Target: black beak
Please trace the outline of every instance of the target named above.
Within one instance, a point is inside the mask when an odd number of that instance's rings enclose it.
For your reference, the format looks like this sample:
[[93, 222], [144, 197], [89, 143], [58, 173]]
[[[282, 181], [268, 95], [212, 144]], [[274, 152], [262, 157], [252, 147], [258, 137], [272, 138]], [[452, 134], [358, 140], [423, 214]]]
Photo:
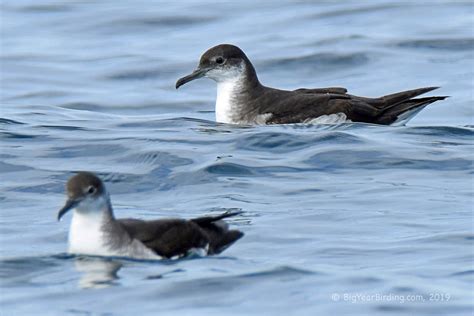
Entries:
[[60, 210], [58, 213], [57, 219], [59, 222], [63, 215], [72, 209], [79, 204], [80, 200], [67, 200], [65, 204]]
[[186, 76], [179, 79], [176, 83], [176, 89], [177, 89], [181, 86], [191, 81], [202, 77], [206, 74], [209, 69], [203, 69], [199, 68], [195, 70], [190, 74]]

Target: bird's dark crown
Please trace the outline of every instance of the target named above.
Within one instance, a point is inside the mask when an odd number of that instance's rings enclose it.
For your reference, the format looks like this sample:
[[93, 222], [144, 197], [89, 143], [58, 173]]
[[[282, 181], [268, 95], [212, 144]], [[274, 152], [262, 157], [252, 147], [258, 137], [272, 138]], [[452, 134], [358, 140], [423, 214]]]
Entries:
[[93, 196], [97, 196], [104, 193], [104, 186], [102, 182], [95, 174], [88, 172], [80, 172], [69, 179], [66, 186], [68, 197], [71, 199], [77, 199], [83, 197], [87, 195]]
[[222, 57], [225, 60], [233, 60], [237, 61], [244, 60], [248, 62], [248, 59], [244, 52], [238, 47], [230, 44], [221, 44], [208, 49], [201, 57], [200, 62], [200, 66], [208, 66], [214, 62], [215, 62], [216, 58]]

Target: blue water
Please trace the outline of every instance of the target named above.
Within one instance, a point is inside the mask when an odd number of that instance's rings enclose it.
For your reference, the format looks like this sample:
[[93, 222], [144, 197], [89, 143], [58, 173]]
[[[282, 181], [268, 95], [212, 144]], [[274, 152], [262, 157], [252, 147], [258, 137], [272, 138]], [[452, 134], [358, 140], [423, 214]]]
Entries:
[[[165, 1], [2, 1], [1, 25], [0, 276], [0, 315], [444, 315], [473, 314], [473, 184], [474, 4], [470, 1], [341, 1], [337, 2], [285, 1]], [[430, 105], [405, 127], [389, 127], [360, 124], [239, 127], [214, 123], [215, 83], [206, 79], [195, 81], [176, 91], [174, 81], [194, 69], [202, 51], [223, 41], [242, 47], [255, 64], [262, 83], [282, 88], [342, 86], [359, 95], [376, 96], [424, 86], [442, 86], [433, 95], [450, 95], [449, 99]], [[118, 217], [156, 218], [177, 216], [187, 218], [237, 208], [245, 212], [230, 223], [246, 235], [220, 256], [159, 262], [79, 257], [66, 255], [69, 219], [56, 223], [56, 212], [64, 202], [64, 182], [77, 170], [95, 171], [106, 181]]]

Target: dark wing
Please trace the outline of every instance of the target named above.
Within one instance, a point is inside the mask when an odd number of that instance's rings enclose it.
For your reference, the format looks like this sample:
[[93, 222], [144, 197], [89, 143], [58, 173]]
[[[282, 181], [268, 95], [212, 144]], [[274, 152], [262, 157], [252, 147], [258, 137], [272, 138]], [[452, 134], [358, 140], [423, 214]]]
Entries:
[[281, 91], [288, 93], [284, 93], [280, 96], [273, 94], [276, 98], [271, 102], [266, 102], [269, 106], [259, 108], [259, 114], [271, 113], [272, 114], [266, 124], [279, 124], [300, 123], [325, 115], [343, 112], [344, 113], [351, 113], [351, 98], [348, 94], [318, 93], [314, 93], [291, 91]]
[[327, 88], [314, 88], [312, 89], [302, 88], [295, 90], [294, 91], [294, 92], [307, 93], [321, 93], [340, 94], [346, 94], [348, 90], [342, 87], [329, 87]]
[[140, 240], [145, 246], [151, 249], [159, 255], [168, 258], [186, 255], [191, 248], [204, 248], [209, 242], [208, 236], [194, 222], [178, 219], [168, 219], [152, 221], [145, 221], [133, 219], [120, 219], [119, 222], [130, 235], [132, 238]]
[[270, 105], [259, 109], [259, 114], [271, 113], [272, 115], [266, 123], [273, 124], [300, 123], [324, 115], [339, 113], [344, 113], [350, 121], [380, 124], [391, 124], [397, 121], [411, 113], [416, 113], [425, 106], [436, 101], [446, 98], [445, 96], [429, 97], [416, 99], [415, 97], [438, 88], [436, 87], [429, 87], [405, 91], [377, 98], [370, 98], [362, 97], [346, 94], [345, 88], [300, 89], [293, 91], [289, 91], [269, 89], [262, 98], [273, 97], [273, 102], [265, 102]]
[[135, 219], [122, 219], [118, 220], [122, 227], [129, 233], [130, 237], [141, 241], [147, 247], [151, 249], [161, 256], [168, 258], [185, 255], [193, 248], [202, 248], [209, 247], [208, 254], [218, 254], [224, 250], [237, 240], [243, 236], [243, 233], [237, 230], [229, 230], [227, 225], [222, 219], [240, 214], [242, 212], [229, 212], [216, 216], [200, 217], [192, 220], [176, 219], [167, 219], [151, 221], [146, 221]]

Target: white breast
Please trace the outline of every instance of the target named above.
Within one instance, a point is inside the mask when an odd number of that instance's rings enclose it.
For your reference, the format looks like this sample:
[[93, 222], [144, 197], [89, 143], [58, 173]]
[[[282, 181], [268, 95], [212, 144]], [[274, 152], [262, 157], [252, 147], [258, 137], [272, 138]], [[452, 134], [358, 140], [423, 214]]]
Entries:
[[228, 79], [230, 80], [222, 81], [217, 83], [217, 87], [216, 108], [215, 107], [216, 115], [216, 121], [223, 123], [237, 123], [232, 119], [238, 109], [236, 109], [235, 96], [236, 92], [240, 87], [240, 81], [237, 79]]
[[135, 239], [131, 240], [123, 240], [124, 243], [113, 248], [107, 244], [106, 238], [115, 238], [111, 235], [105, 236], [103, 230], [103, 217], [102, 213], [86, 213], [74, 212], [69, 234], [69, 253], [89, 255], [102, 256], [130, 257], [140, 259], [163, 259], [139, 241]]
[[107, 246], [106, 246], [103, 233], [101, 229], [102, 221], [102, 212], [92, 213], [82, 213], [74, 211], [74, 214], [72, 218], [69, 234], [69, 252], [77, 254], [98, 255], [114, 255], [109, 251]]

